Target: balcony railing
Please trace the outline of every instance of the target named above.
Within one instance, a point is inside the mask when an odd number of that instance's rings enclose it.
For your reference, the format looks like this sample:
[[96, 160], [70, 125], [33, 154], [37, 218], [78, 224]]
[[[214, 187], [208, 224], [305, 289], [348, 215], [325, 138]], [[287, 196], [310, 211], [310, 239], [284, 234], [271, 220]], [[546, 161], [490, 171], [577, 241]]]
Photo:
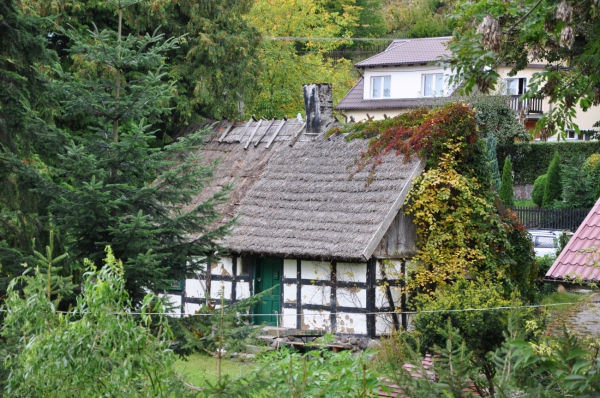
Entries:
[[518, 112], [524, 110], [529, 113], [543, 113], [542, 108], [542, 98], [530, 98], [524, 99], [519, 95], [511, 95], [508, 100], [510, 108]]

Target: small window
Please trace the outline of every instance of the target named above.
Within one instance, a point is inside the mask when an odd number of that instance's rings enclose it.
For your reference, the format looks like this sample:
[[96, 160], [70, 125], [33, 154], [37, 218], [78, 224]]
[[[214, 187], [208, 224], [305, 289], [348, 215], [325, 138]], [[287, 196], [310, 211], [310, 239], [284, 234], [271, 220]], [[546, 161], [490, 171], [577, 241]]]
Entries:
[[504, 80], [506, 87], [506, 95], [523, 95], [526, 90], [526, 78], [508, 78]]
[[177, 280], [172, 280], [170, 284], [170, 290], [181, 290], [183, 289], [184, 279], [182, 278]]
[[574, 130], [568, 130], [568, 138], [571, 139], [577, 139], [576, 134]]
[[423, 96], [428, 97], [434, 96], [438, 96], [442, 95], [444, 84], [443, 74], [428, 74], [423, 76]]
[[380, 76], [376, 77], [372, 77], [372, 98], [390, 98], [391, 92], [391, 76]]
[[253, 259], [249, 257], [243, 257], [238, 259], [238, 265], [239, 263], [238, 271], [238, 275], [241, 276], [248, 276], [250, 275], [250, 271], [252, 268], [253, 263]]

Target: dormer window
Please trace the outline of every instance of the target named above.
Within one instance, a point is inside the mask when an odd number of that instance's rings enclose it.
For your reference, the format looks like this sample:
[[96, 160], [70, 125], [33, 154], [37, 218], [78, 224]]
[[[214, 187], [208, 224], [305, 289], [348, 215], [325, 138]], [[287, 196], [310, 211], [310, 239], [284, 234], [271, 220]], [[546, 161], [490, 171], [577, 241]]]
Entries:
[[372, 99], [383, 98], [390, 98], [391, 90], [391, 76], [376, 76], [372, 78]]
[[443, 90], [444, 86], [443, 78], [443, 74], [424, 74], [423, 77], [423, 96], [428, 97], [434, 96], [434, 95], [438, 96], [442, 95]]

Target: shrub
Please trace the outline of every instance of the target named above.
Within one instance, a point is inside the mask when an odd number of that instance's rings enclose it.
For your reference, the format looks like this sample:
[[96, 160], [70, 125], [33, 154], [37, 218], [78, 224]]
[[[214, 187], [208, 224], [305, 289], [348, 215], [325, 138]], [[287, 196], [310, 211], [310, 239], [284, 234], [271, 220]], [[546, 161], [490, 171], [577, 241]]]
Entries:
[[[457, 328], [468, 348], [475, 353], [477, 357], [483, 358], [485, 354], [498, 348], [503, 343], [508, 314], [506, 311], [492, 310], [488, 311], [434, 312], [420, 312], [415, 318], [414, 324], [415, 328], [422, 336], [422, 343], [421, 350], [430, 352], [434, 346], [443, 346], [445, 341], [443, 326], [449, 318], [453, 328]], [[502, 293], [498, 287], [478, 281], [472, 281], [461, 279], [452, 285], [440, 288], [430, 295], [423, 295], [419, 297], [417, 306], [419, 311], [448, 310], [475, 308], [490, 308], [510, 305], [510, 301], [502, 297]]]
[[512, 164], [509, 158], [507, 157], [504, 164], [502, 175], [502, 181], [499, 194], [500, 198], [505, 206], [510, 208], [514, 208], [514, 194], [513, 183], [512, 168]]
[[533, 185], [532, 195], [532, 199], [535, 204], [540, 207], [542, 206], [545, 189], [547, 181], [547, 174], [543, 174], [536, 179]]
[[552, 207], [555, 201], [561, 199], [562, 193], [561, 173], [560, 160], [560, 156], [556, 150], [547, 172], [547, 182], [545, 187], [543, 200], [542, 207]]
[[514, 183], [519, 185], [524, 184], [533, 184], [536, 178], [545, 173], [553, 157], [555, 151], [559, 151], [558, 152], [562, 161], [566, 163], [569, 159], [578, 158], [587, 158], [594, 154], [600, 153], [600, 141], [580, 141], [576, 142], [570, 141], [564, 142], [559, 142], [514, 143], [502, 145], [500, 143], [497, 147], [498, 163], [503, 162], [505, 157], [510, 156], [514, 172]]

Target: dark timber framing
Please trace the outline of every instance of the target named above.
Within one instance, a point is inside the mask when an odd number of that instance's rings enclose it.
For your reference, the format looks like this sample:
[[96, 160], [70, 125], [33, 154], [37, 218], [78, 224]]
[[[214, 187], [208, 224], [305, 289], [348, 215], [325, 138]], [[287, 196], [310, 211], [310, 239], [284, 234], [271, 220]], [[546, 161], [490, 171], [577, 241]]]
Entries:
[[[377, 259], [373, 257], [365, 263], [355, 263], [366, 265], [366, 282], [340, 281], [337, 274], [338, 261], [330, 261], [331, 270], [329, 279], [320, 280], [302, 279], [302, 261], [315, 261], [311, 259], [296, 259], [296, 278], [290, 277], [283, 278], [283, 269], [281, 275], [281, 315], [284, 309], [292, 309], [296, 311], [295, 325], [297, 329], [302, 329], [304, 310], [321, 311], [330, 312], [330, 323], [332, 330], [337, 330], [337, 313], [366, 314], [366, 335], [371, 338], [376, 337], [377, 312], [393, 312], [395, 308], [390, 287], [394, 286], [403, 287], [405, 281], [398, 279], [389, 279], [383, 267], [383, 259], [378, 259], [381, 263], [381, 278], [377, 278]], [[254, 294], [255, 267], [256, 257], [251, 260], [248, 275], [238, 275], [238, 270], [241, 266], [241, 255], [231, 256], [232, 262], [232, 275], [211, 275], [211, 281], [231, 282], [231, 299], [226, 299], [225, 304], [231, 304], [237, 301], [237, 282], [248, 282], [250, 295]], [[337, 294], [339, 288], [357, 288], [366, 290], [366, 304], [365, 308], [338, 305]], [[331, 294], [329, 301], [322, 304], [302, 304], [302, 286], [329, 286]], [[406, 294], [402, 293], [400, 300], [400, 307], [403, 313], [393, 313], [391, 317], [395, 330], [402, 326], [405, 330], [408, 325], [408, 318], [406, 314]], [[183, 290], [168, 292], [172, 294], [181, 294], [181, 313], [184, 314], [184, 307], [186, 303], [201, 304], [202, 298], [185, 297], [185, 284]], [[285, 285], [296, 286], [296, 302], [285, 302], [283, 298]], [[381, 286], [385, 286], [385, 297], [386, 304], [382, 307], [376, 307], [376, 289]], [[401, 263], [401, 272], [404, 276], [406, 270], [406, 263], [400, 259]], [[217, 299], [212, 299], [214, 305]], [[353, 335], [362, 335], [349, 333]]]

